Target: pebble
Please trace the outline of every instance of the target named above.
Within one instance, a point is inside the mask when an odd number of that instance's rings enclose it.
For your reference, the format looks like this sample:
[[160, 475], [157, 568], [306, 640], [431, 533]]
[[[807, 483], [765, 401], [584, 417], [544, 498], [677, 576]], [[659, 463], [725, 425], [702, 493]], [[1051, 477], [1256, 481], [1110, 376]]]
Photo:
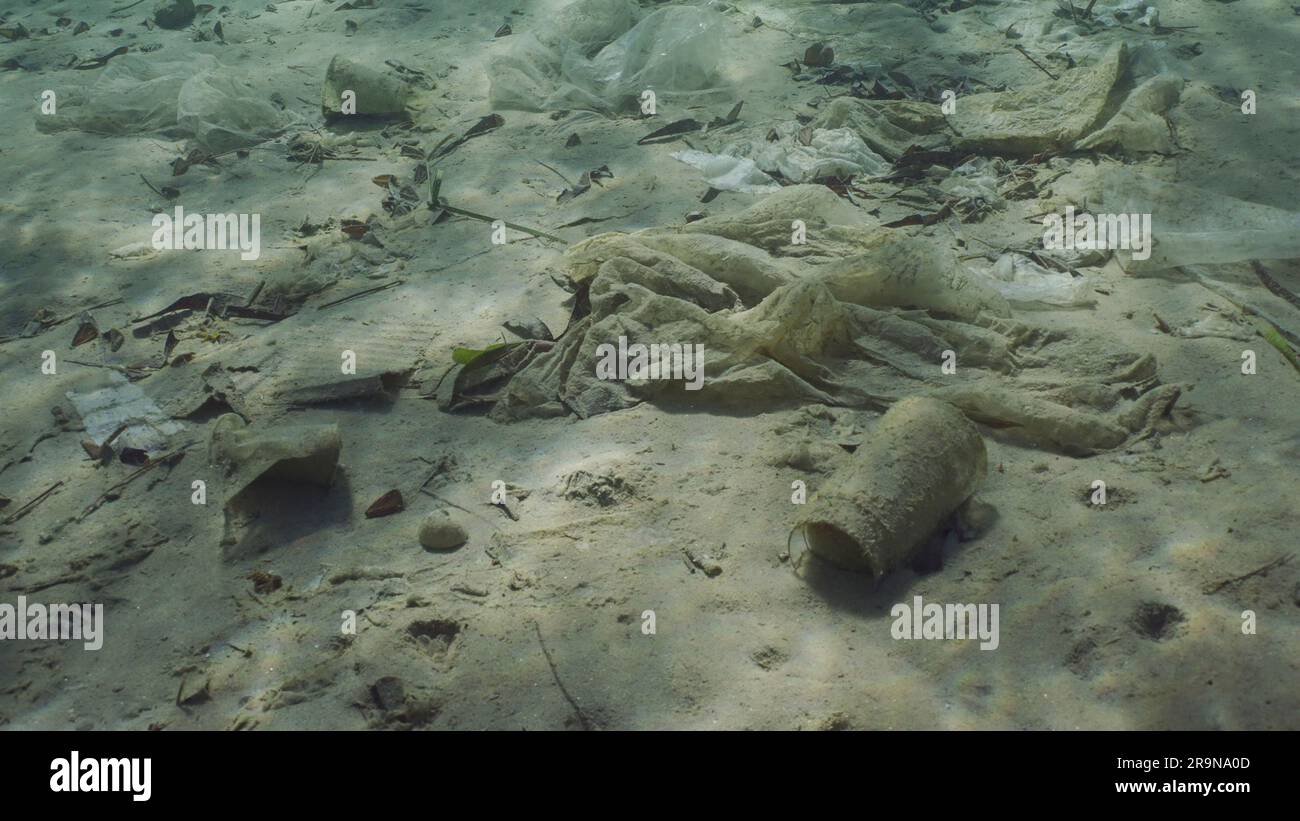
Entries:
[[470, 537], [464, 527], [452, 519], [444, 511], [435, 511], [427, 516], [421, 524], [419, 532], [419, 542], [425, 549], [433, 551], [447, 551], [454, 550], [464, 545]]

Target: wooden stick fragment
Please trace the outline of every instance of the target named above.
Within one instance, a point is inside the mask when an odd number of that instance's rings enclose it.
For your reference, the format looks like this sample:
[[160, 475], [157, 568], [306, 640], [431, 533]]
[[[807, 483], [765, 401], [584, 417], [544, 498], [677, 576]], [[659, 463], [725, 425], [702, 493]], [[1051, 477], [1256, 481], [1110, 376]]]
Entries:
[[539, 643], [552, 673], [553, 678], [563, 696], [572, 708], [583, 730], [591, 730], [595, 727], [568, 691], [559, 677], [558, 671], [549, 650], [546, 646], [538, 622], [534, 621], [534, 626]]

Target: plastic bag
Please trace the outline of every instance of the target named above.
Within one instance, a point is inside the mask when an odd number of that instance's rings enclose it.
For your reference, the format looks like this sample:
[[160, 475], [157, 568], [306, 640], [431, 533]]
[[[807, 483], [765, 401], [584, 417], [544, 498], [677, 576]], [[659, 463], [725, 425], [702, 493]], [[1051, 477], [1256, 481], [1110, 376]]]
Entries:
[[1231, 263], [1254, 259], [1300, 259], [1300, 213], [1233, 198], [1185, 185], [1165, 182], [1140, 174], [1123, 166], [1100, 170], [1094, 190], [1100, 197], [1088, 201], [1090, 211], [1120, 214], [1150, 214], [1152, 239], [1149, 259], [1137, 259], [1131, 250], [1116, 250], [1123, 268], [1130, 272], [1165, 269], [1192, 264], [1207, 265]]
[[989, 271], [985, 272], [987, 284], [999, 293], [1013, 306], [1023, 309], [1080, 308], [1094, 304], [1086, 279], [1074, 277], [1066, 272], [1050, 271], [1023, 257], [1012, 254], [1003, 254]]
[[569, 48], [584, 58], [594, 57], [600, 50], [631, 29], [636, 24], [640, 9], [630, 0], [579, 0], [563, 8], [540, 28], [536, 36], [539, 41], [553, 48]]
[[572, 50], [563, 64], [564, 75], [611, 103], [629, 97], [635, 98], [648, 88], [657, 92], [696, 91], [708, 88], [712, 82], [716, 68], [720, 39], [721, 18], [717, 14], [693, 7], [662, 8], [652, 13], [614, 42], [602, 49], [588, 62], [576, 59]]
[[804, 145], [798, 138], [798, 132], [804, 127], [796, 122], [788, 122], [777, 127], [778, 141], [756, 141], [746, 150], [754, 150], [753, 157], [759, 168], [770, 173], [779, 173], [790, 182], [803, 183], [826, 177], [848, 178], [862, 176], [874, 176], [886, 173], [891, 169], [890, 163], [869, 148], [859, 135], [849, 128], [825, 129], [813, 129], [808, 145]]
[[214, 70], [198, 73], [183, 83], [180, 89], [177, 104], [176, 124], [181, 131], [188, 134], [205, 150], [215, 154], [250, 146], [281, 133], [291, 122], [290, 116], [261, 98], [247, 85]]
[[602, 46], [615, 27], [634, 21], [633, 9], [624, 0], [583, 0], [562, 10], [560, 18], [572, 22], [573, 30], [566, 33], [561, 25], [553, 26], [532, 37], [522, 37], [513, 44], [510, 52], [491, 61], [490, 101], [494, 109], [544, 110], [582, 108], [600, 111], [614, 111], [633, 107], [647, 89], [659, 96], [706, 93], [713, 90], [723, 19], [716, 13], [692, 7], [673, 7], [656, 10]]
[[770, 193], [780, 189], [780, 185], [760, 169], [753, 160], [728, 155], [712, 154], [693, 150], [671, 153], [673, 158], [701, 170], [709, 186], [722, 191], [734, 191], [744, 193]]
[[37, 115], [36, 126], [43, 131], [77, 130], [108, 135], [152, 133], [193, 137], [200, 147], [214, 154], [249, 145], [281, 133], [292, 121], [291, 117], [263, 100], [255, 91], [226, 74], [228, 70], [207, 54], [180, 61], [160, 61], [129, 54], [113, 60], [98, 78], [83, 88], [70, 90], [59, 104], [57, 115]]
[[940, 190], [957, 197], [983, 200], [992, 208], [1000, 210], [1005, 208], [1005, 201], [998, 191], [1000, 175], [1004, 173], [1005, 167], [1001, 160], [985, 158], [977, 158], [954, 169], [939, 185]]
[[126, 54], [113, 60], [94, 81], [83, 87], [70, 89], [59, 96], [57, 114], [36, 116], [36, 127], [42, 131], [79, 130], [97, 134], [116, 135], [162, 132], [176, 129], [177, 123], [177, 103], [181, 85], [195, 72], [215, 69], [217, 62], [204, 54], [187, 60], [159, 61], [140, 55]]

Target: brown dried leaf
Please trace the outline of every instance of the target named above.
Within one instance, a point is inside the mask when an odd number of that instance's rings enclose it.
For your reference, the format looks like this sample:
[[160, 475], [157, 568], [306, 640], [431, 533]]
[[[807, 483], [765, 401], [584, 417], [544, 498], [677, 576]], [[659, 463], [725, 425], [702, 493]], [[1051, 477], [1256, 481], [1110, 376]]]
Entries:
[[375, 518], [387, 516], [400, 512], [405, 509], [403, 497], [399, 490], [393, 489], [384, 494], [369, 506], [365, 512], [366, 518]]
[[73, 336], [73, 348], [82, 346], [91, 340], [99, 338], [99, 326], [95, 324], [95, 318], [90, 316], [88, 313], [83, 313], [81, 317], [81, 326], [77, 326], [77, 335]]

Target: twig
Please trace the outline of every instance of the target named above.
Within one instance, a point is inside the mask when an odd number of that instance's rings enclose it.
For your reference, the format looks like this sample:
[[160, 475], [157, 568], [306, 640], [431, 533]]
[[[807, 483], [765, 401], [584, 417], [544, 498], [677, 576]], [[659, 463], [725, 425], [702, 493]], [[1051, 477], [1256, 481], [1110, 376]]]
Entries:
[[1229, 586], [1253, 577], [1266, 575], [1272, 570], [1285, 565], [1293, 558], [1294, 553], [1281, 555], [1258, 568], [1240, 576], [1228, 579], [1212, 586], [1208, 585], [1202, 589], [1206, 595], [1212, 595]]
[[1012, 47], [1024, 56], [1034, 65], [1046, 74], [1053, 80], [1060, 79], [1055, 75], [1039, 63], [1021, 46], [1018, 44]]
[[318, 306], [318, 310], [323, 310], [330, 307], [377, 292], [385, 290], [403, 284], [404, 280], [400, 279], [396, 279], [385, 284], [362, 290], [325, 304]]
[[534, 621], [534, 626], [540, 645], [558, 688], [572, 708], [583, 730], [592, 730], [593, 726], [581, 708], [567, 690], [560, 678], [555, 664], [542, 636], [539, 623]]
[[75, 521], [80, 521], [84, 519], [112, 498], [116, 498], [113, 494], [133, 481], [140, 476], [152, 470], [160, 464], [175, 464], [191, 444], [185, 444], [175, 450], [144, 465], [119, 482], [111, 486], [98, 498], [80, 514], [76, 517]]
[[100, 368], [112, 370], [125, 375], [129, 373], [127, 367], [110, 364], [89, 362], [66, 358], [62, 361], [69, 364], [75, 364], [83, 366]]
[[546, 168], [554, 173], [558, 176], [571, 188], [573, 187], [573, 183], [564, 175], [556, 169], [548, 164], [539, 160], [534, 160], [540, 165]]
[[80, 317], [82, 313], [90, 311], [97, 310], [119, 304], [124, 301], [121, 297], [110, 300], [93, 305], [79, 311], [56, 320], [43, 327], [46, 329], [53, 328], [72, 319]]
[[143, 174], [139, 174], [140, 177], [145, 184], [159, 196], [165, 199], [170, 199], [145, 178]]
[[[497, 222], [497, 218], [440, 203], [438, 208], [447, 212], [490, 223]], [[567, 241], [560, 237], [535, 229], [530, 228], [514, 223], [501, 220], [502, 224], [506, 227], [532, 235], [540, 238], [544, 238], [567, 244]]]
[[11, 524], [20, 519], [42, 502], [58, 488], [65, 483], [62, 479], [11, 514], [0, 523], [6, 525]]
[[115, 14], [119, 12], [124, 11], [142, 3], [145, 0], [135, 0], [135, 2], [130, 3], [126, 5], [110, 10], [109, 14]]
[[1089, 3], [1084, 11], [1083, 15], [1085, 19], [1089, 17], [1097, 1], [1098, 0], [1089, 0]]
[[1258, 278], [1270, 292], [1288, 302], [1296, 308], [1300, 308], [1300, 297], [1288, 290], [1273, 278], [1258, 260], [1251, 260], [1251, 264]]
[[[48, 330], [61, 325], [65, 322], [79, 317], [88, 310], [98, 310], [101, 308], [108, 308], [121, 303], [122, 297], [118, 295], [117, 299], [111, 299], [97, 305], [93, 305], [89, 308], [83, 308], [76, 313], [71, 313], [67, 316], [51, 322], [42, 322], [39, 333], [43, 333]], [[0, 344], [11, 342], [15, 339], [26, 339], [26, 336], [0, 336]]]
[[496, 523], [482, 516], [476, 512], [453, 502], [422, 486], [418, 490], [422, 493], [436, 499], [444, 504], [448, 505], [475, 517], [481, 521], [490, 525], [494, 528], [497, 528]]

